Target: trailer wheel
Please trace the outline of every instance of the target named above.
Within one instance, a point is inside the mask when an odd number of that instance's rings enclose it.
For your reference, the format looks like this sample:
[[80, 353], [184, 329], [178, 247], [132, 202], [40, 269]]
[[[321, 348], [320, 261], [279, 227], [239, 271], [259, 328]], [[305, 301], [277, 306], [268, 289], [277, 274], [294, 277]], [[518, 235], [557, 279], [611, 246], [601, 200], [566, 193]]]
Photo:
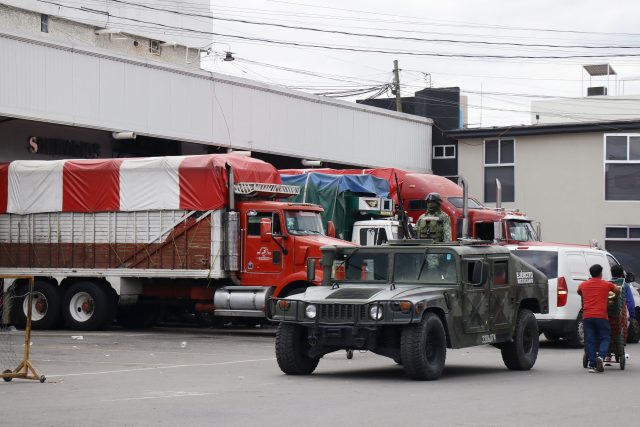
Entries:
[[539, 342], [539, 333], [535, 316], [529, 309], [521, 309], [518, 313], [515, 329], [512, 341], [503, 344], [501, 351], [502, 357], [505, 364], [510, 370], [528, 370], [532, 368], [536, 361], [538, 352]]
[[[3, 377], [3, 380], [6, 382], [11, 382], [13, 378], [11, 377]], [[10, 369], [7, 369], [3, 371], [3, 374], [10, 374], [14, 372]]]
[[421, 322], [422, 323], [408, 325], [403, 328], [401, 338], [401, 361], [405, 368], [406, 373], [413, 379], [418, 380], [437, 380], [441, 375], [445, 365], [446, 355], [446, 333], [442, 322], [439, 316], [435, 313], [427, 312]]
[[[34, 285], [34, 291], [32, 295], [32, 319], [31, 324], [33, 329], [44, 330], [54, 328], [59, 320], [61, 308], [61, 298], [59, 288], [56, 284], [46, 280], [38, 279]], [[26, 327], [26, 321], [28, 310], [28, 298], [29, 284], [22, 283], [16, 287], [16, 293], [19, 297], [16, 302], [13, 308], [13, 321], [17, 327], [22, 328]]]
[[114, 301], [110, 297], [107, 290], [100, 284], [88, 281], [83, 281], [71, 285], [65, 292], [63, 300], [63, 314], [66, 324], [70, 329], [85, 330], [95, 330], [102, 329], [108, 326], [112, 319], [110, 315], [113, 311], [112, 305]]
[[286, 323], [280, 323], [277, 329], [276, 336], [276, 354], [277, 362], [283, 373], [290, 375], [308, 375], [312, 373], [319, 363], [319, 359], [309, 357], [306, 353], [310, 346], [309, 346], [306, 334], [307, 329], [299, 325]]

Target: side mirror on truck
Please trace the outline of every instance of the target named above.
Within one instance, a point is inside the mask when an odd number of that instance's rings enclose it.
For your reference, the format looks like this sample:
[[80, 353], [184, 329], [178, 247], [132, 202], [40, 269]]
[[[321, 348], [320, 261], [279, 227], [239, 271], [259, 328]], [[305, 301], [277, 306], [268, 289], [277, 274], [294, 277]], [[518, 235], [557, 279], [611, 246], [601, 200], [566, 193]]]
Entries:
[[327, 236], [330, 237], [335, 238], [336, 234], [335, 226], [333, 222], [334, 221], [328, 221], [327, 228]]
[[317, 258], [308, 258], [307, 261], [307, 281], [311, 282], [315, 281], [316, 277], [315, 274], [317, 262]]
[[260, 238], [262, 242], [268, 242], [271, 240], [272, 234], [272, 224], [271, 219], [267, 218], [262, 218], [260, 222]]

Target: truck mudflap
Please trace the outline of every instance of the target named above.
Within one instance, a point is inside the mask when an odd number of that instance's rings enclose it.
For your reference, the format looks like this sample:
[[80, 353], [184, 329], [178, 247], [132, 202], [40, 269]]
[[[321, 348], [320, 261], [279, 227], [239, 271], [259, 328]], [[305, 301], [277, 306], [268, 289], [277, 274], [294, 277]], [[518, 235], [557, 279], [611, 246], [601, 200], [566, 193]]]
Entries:
[[226, 286], [215, 291], [214, 298], [214, 315], [226, 317], [265, 317], [268, 302], [275, 290], [275, 286], [268, 287], [264, 286]]

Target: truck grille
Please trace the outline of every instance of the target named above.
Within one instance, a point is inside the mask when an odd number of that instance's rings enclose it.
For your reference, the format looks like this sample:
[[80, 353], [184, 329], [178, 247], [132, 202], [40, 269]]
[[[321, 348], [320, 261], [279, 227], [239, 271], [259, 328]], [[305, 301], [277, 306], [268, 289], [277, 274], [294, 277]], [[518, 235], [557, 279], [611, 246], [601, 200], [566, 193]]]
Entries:
[[320, 321], [327, 322], [354, 322], [359, 315], [360, 311], [364, 310], [364, 306], [348, 304], [322, 304], [320, 307]]

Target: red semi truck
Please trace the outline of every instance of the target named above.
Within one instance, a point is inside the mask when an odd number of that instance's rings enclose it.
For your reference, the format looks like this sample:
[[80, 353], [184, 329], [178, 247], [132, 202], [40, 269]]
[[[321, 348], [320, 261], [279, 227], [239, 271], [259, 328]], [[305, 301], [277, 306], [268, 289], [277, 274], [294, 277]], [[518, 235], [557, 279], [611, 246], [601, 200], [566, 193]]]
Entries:
[[[33, 307], [33, 327], [43, 329], [55, 328], [63, 321], [70, 329], [93, 330], [108, 327], [116, 316], [123, 325], [133, 327], [148, 326], [156, 320], [163, 304], [184, 304], [193, 312], [213, 312], [215, 316], [253, 318], [263, 318], [266, 301], [272, 296], [285, 296], [311, 285], [307, 280], [306, 263], [320, 256], [320, 246], [346, 243], [326, 236], [320, 217], [322, 209], [315, 205], [274, 201], [296, 193], [298, 188], [282, 185], [276, 168], [259, 160], [233, 155], [194, 156], [122, 159], [39, 161], [17, 161], [0, 165], [0, 275], [34, 275], [36, 279]], [[14, 291], [15, 323], [23, 323], [27, 309], [25, 281], [6, 279], [4, 289]], [[318, 270], [316, 285], [322, 279]]]
[[[452, 236], [454, 240], [465, 237], [491, 241], [496, 241], [507, 244], [532, 241], [538, 241], [539, 237], [534, 229], [532, 222], [525, 214], [517, 210], [498, 209], [491, 209], [484, 206], [474, 198], [466, 195], [466, 182], [462, 179], [461, 186], [444, 177], [430, 174], [414, 173], [392, 168], [364, 169], [348, 169], [340, 170], [324, 168], [318, 169], [295, 169], [279, 170], [282, 175], [289, 175], [313, 172], [329, 174], [370, 174], [389, 181], [392, 197], [397, 204], [396, 177], [400, 188], [400, 194], [405, 211], [416, 223], [420, 215], [426, 211], [426, 196], [432, 192], [439, 192], [443, 198], [442, 209], [451, 217]], [[501, 199], [500, 189], [497, 200]], [[370, 223], [367, 227], [373, 227]]]

